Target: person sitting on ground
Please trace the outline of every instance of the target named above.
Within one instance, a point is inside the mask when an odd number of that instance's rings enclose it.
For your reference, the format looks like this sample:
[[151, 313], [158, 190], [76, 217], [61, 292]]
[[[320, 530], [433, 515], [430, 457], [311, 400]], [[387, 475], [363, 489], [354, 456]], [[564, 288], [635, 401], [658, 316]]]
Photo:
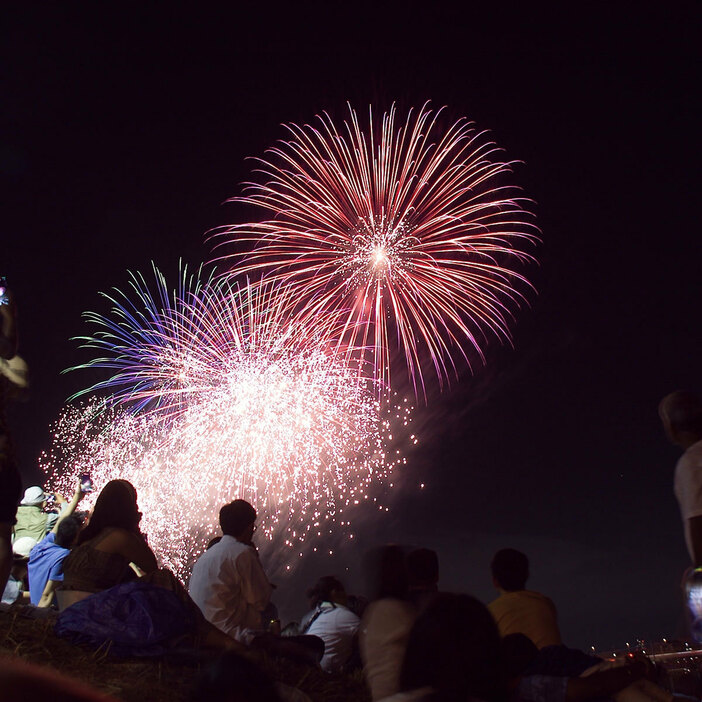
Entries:
[[497, 552], [491, 562], [493, 583], [500, 595], [487, 606], [496, 621], [501, 637], [514, 633], [522, 633], [531, 639], [538, 648], [561, 644], [561, 637], [558, 626], [556, 609], [552, 601], [541, 593], [524, 589], [529, 575], [529, 563], [526, 555], [514, 549], [508, 548]]
[[307, 593], [312, 610], [303, 620], [300, 627], [302, 634], [315, 635], [322, 639], [325, 646], [320, 665], [325, 672], [332, 673], [342, 671], [351, 658], [353, 653], [360, 620], [356, 615], [347, 608], [347, 597], [343, 584], [333, 576], [323, 576]]
[[142, 514], [138, 511], [135, 488], [127, 480], [114, 480], [107, 483], [99, 495], [87, 524], [80, 532], [75, 547], [64, 562], [64, 584], [62, 589], [87, 592], [100, 592], [116, 585], [136, 579], [140, 573], [152, 573], [158, 569], [156, 558], [139, 528]]
[[409, 598], [419, 610], [431, 600], [438, 591], [439, 567], [438, 557], [435, 551], [425, 548], [419, 548], [410, 552], [407, 557], [407, 564], [409, 587]]
[[71, 500], [60, 514], [58, 519], [51, 532], [31, 550], [29, 557], [28, 572], [30, 599], [33, 605], [41, 607], [49, 607], [53, 603], [55, 590], [58, 584], [63, 581], [63, 562], [69, 553], [77, 538], [81, 525], [81, 521], [73, 515], [78, 504], [85, 494], [82, 490], [79, 480]]
[[278, 617], [272, 614], [270, 599], [273, 589], [267, 578], [252, 542], [257, 514], [253, 506], [244, 500], [238, 499], [221, 507], [219, 518], [223, 535], [221, 540], [210, 547], [200, 556], [194, 565], [189, 585], [190, 595], [208, 620], [224, 633], [248, 645], [257, 634], [267, 629], [271, 620]]
[[374, 701], [382, 699], [398, 692], [401, 667], [408, 636], [415, 619], [415, 609], [408, 599], [408, 578], [404, 550], [398, 546], [385, 546], [368, 554], [365, 565], [369, 582], [371, 601], [364, 613], [359, 631], [359, 643], [364, 675]]
[[[136, 489], [127, 480], [114, 480], [107, 483], [100, 493], [88, 522], [79, 534], [75, 547], [63, 561], [64, 577], [62, 591], [74, 594], [79, 601], [63, 611], [59, 617], [56, 632], [80, 642], [85, 633], [81, 628], [84, 622], [103, 625], [100, 635], [107, 633], [109, 640], [121, 633], [127, 638], [121, 650], [127, 655], [141, 646], [139, 627], [159, 640], [153, 646], [146, 640], [141, 655], [152, 655], [172, 645], [203, 646], [244, 651], [247, 650], [206, 621], [177, 578], [168, 569], [159, 569], [156, 559], [139, 527], [142, 515], [138, 509]], [[143, 618], [130, 627], [128, 622], [114, 622], [125, 613]], [[134, 607], [125, 605], [130, 599], [136, 603]], [[111, 651], [118, 649], [114, 640]]]
[[29, 603], [29, 593], [27, 587], [27, 577], [28, 549], [31, 548], [31, 539], [24, 550], [20, 544], [19, 553], [13, 553], [13, 561], [10, 573], [3, 591], [1, 600], [3, 604], [25, 604]]
[[[58, 519], [58, 513], [45, 511], [47, 504], [47, 498], [51, 495], [44, 492], [40, 486], [33, 486], [26, 489], [16, 513], [16, 522], [13, 528], [13, 543], [22, 538], [30, 538], [34, 540], [34, 544], [40, 542], [55, 525]], [[65, 502], [64, 498], [58, 494], [54, 497], [60, 506]]]
[[383, 702], [455, 702], [459, 700], [469, 702], [504, 702], [507, 698], [507, 686], [502, 667], [499, 633], [492, 617], [486, 607], [474, 597], [463, 594], [438, 593], [419, 615], [410, 632], [402, 665], [399, 686], [402, 691]]
[[659, 406], [659, 413], [667, 436], [671, 442], [682, 449], [683, 453], [676, 464], [674, 475], [674, 492], [678, 503], [683, 524], [684, 536], [692, 567], [702, 567], [702, 399], [693, 393], [686, 391], [676, 391], [664, 397]]
[[[195, 680], [190, 694], [187, 698], [188, 702], [283, 702], [284, 698], [277, 692], [282, 683], [276, 683], [252, 661], [231, 652], [226, 652], [205, 667]], [[300, 692], [300, 697], [291, 697], [291, 699], [310, 700]]]
[[619, 702], [671, 702], [675, 699], [672, 694], [655, 684], [658, 673], [651, 661], [644, 656], [636, 654], [613, 661], [608, 661], [562, 645], [545, 647], [539, 650], [528, 637], [520, 633], [507, 635], [502, 641], [502, 659], [511, 692], [511, 702], [585, 702], [589, 700], [613, 699]]

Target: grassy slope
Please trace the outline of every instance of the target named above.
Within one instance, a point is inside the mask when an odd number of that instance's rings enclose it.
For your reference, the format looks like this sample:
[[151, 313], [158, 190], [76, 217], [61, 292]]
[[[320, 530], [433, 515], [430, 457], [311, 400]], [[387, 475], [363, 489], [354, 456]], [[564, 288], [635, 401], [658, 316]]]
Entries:
[[[0, 655], [16, 656], [33, 663], [53, 668], [127, 702], [179, 702], [186, 699], [202, 665], [197, 663], [179, 664], [157, 660], [123, 659], [112, 659], [104, 649], [95, 651], [73, 645], [57, 637], [53, 632], [53, 620], [36, 620], [21, 616], [19, 607], [0, 613]], [[360, 675], [350, 676], [330, 676], [311, 668], [268, 658], [263, 661], [263, 668], [275, 679], [298, 688], [310, 696], [314, 702], [366, 702], [370, 699]]]

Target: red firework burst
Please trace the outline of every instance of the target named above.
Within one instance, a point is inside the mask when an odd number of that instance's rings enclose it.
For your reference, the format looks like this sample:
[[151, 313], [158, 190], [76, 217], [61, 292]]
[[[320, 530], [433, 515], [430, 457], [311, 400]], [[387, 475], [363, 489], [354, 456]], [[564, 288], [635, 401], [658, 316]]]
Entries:
[[317, 125], [285, 125], [291, 137], [268, 150], [265, 159], [257, 159], [262, 182], [245, 184], [244, 194], [231, 200], [261, 207], [271, 216], [263, 221], [228, 226], [215, 233], [219, 245], [249, 241], [248, 250], [222, 255], [233, 260], [235, 275], [257, 273], [266, 279], [291, 285], [295, 299], [310, 314], [343, 321], [339, 344], [349, 355], [372, 361], [376, 378], [388, 383], [394, 340], [404, 355], [415, 390], [424, 386], [422, 366], [427, 351], [441, 386], [456, 369], [452, 355], [457, 351], [467, 360], [471, 347], [483, 358], [482, 347], [490, 334], [509, 341], [509, 322], [530, 283], [517, 269], [534, 259], [525, 249], [539, 240], [527, 201], [514, 186], [504, 183], [504, 175], [512, 172], [513, 163], [498, 160], [500, 150], [464, 118], [441, 130], [439, 115], [425, 105], [418, 111], [410, 111], [404, 124], [397, 123], [394, 106], [377, 121], [370, 110], [367, 131], [361, 127], [357, 113], [349, 105], [350, 117], [339, 131], [327, 113], [317, 116]]

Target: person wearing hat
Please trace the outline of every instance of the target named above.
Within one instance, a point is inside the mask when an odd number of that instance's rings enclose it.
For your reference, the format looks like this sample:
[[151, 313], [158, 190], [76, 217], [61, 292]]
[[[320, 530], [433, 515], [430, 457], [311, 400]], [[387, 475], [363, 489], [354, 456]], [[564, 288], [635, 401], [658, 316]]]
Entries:
[[[43, 539], [47, 533], [52, 530], [58, 518], [58, 514], [44, 511], [46, 505], [47, 495], [40, 486], [32, 486], [26, 489], [16, 513], [16, 523], [13, 529], [13, 552], [17, 553], [16, 546], [17, 542], [25, 538], [33, 539], [33, 546]], [[66, 502], [61, 496], [56, 495], [57, 502], [61, 503]]]

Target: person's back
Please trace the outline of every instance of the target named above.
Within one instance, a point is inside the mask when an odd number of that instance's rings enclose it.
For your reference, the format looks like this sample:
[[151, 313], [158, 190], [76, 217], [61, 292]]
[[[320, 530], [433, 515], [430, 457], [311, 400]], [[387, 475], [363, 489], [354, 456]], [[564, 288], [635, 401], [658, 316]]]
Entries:
[[64, 572], [64, 589], [91, 592], [99, 592], [110, 588], [116, 585], [136, 579], [137, 573], [130, 567], [130, 559], [116, 550], [112, 545], [115, 536], [123, 536], [115, 533], [118, 529], [105, 529], [94, 538], [79, 545], [66, 557], [63, 564]]
[[[234, 537], [225, 535], [219, 542], [203, 553], [194, 565], [189, 586], [189, 593], [207, 619], [221, 630], [235, 638], [242, 638], [244, 629], [259, 629], [261, 625], [261, 613], [269, 601], [267, 594], [256, 592], [251, 576], [254, 567], [253, 562], [257, 557], [251, 547], [237, 541]], [[261, 607], [255, 606], [255, 602], [261, 602]]]
[[557, 623], [557, 616], [555, 606], [549, 598], [538, 592], [527, 590], [521, 590], [510, 592], [505, 592], [489, 604], [488, 608], [496, 621], [501, 637], [516, 633], [524, 633], [539, 649], [547, 646], [561, 644], [561, 638]]
[[306, 619], [306, 624], [302, 630], [304, 634], [318, 636], [324, 643], [324, 654], [320, 662], [322, 669], [330, 673], [342, 670], [351, 658], [354, 648], [354, 644], [360, 623], [360, 618], [346, 607], [347, 601], [346, 593], [342, 583], [334, 576], [323, 576], [307, 593], [314, 608]]
[[408, 581], [405, 556], [401, 548], [394, 546], [387, 546], [372, 552], [367, 560], [372, 581], [371, 590], [373, 599], [364, 612], [359, 632], [359, 642], [364, 674], [373, 700], [380, 700], [399, 692], [400, 671], [409, 635], [416, 616], [415, 608], [408, 600]]
[[41, 541], [56, 521], [49, 522], [49, 516], [43, 510], [46, 497], [42, 488], [38, 486], [32, 486], [26, 490], [23, 498], [16, 512], [16, 523], [13, 529], [13, 537], [15, 541], [24, 537], [32, 538], [37, 543]]
[[38, 606], [48, 580], [63, 580], [62, 563], [71, 551], [55, 542], [55, 533], [50, 533], [30, 551], [28, 567], [28, 573], [30, 600], [33, 605]]
[[143, 573], [150, 573], [158, 569], [156, 559], [139, 529], [141, 514], [138, 510], [135, 489], [128, 481], [114, 480], [106, 484], [98, 497], [88, 524], [79, 534], [76, 546], [64, 561], [64, 580], [63, 589], [91, 592], [98, 592], [137, 578], [137, 573], [129, 566], [133, 562]]
[[504, 637], [510, 634], [523, 633], [539, 648], [562, 643], [558, 627], [556, 608], [552, 601], [541, 593], [525, 589], [525, 585], [529, 575], [528, 560], [524, 554], [513, 549], [503, 549], [495, 554], [491, 564], [493, 582], [500, 594], [488, 607], [498, 627], [500, 635]]
[[251, 541], [255, 526], [256, 512], [249, 504], [242, 500], [236, 500], [220, 509], [220, 524], [224, 533], [220, 541], [204, 552], [194, 565], [189, 585], [189, 593], [204, 615], [206, 619], [223, 632], [245, 643], [249, 643], [253, 631], [262, 629], [262, 614], [269, 604], [272, 587], [267, 579]]

